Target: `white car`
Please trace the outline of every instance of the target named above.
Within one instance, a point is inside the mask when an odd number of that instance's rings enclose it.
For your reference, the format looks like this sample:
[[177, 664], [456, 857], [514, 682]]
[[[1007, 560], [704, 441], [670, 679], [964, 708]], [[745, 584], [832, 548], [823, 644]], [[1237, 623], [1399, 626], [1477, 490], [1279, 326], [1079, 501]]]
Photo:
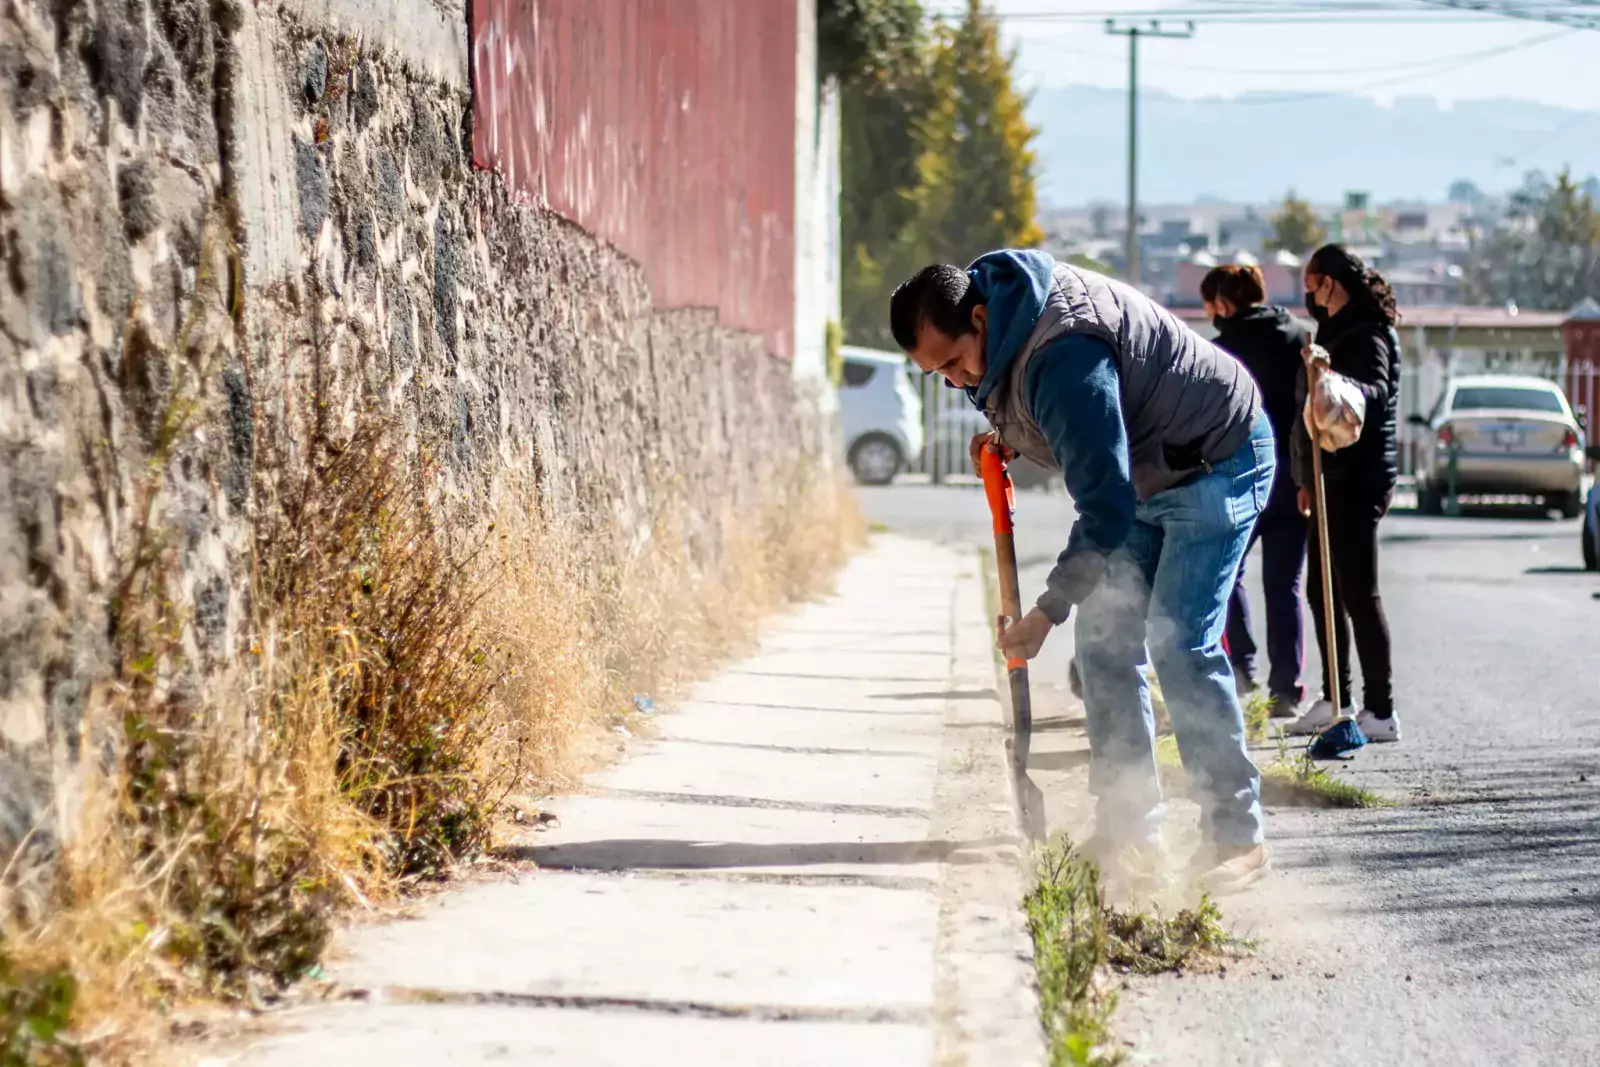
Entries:
[[922, 402], [909, 377], [907, 360], [902, 354], [847, 346], [842, 349], [844, 379], [839, 389], [840, 413], [848, 463], [859, 482], [868, 485], [888, 485], [923, 449], [924, 435]]
[[1433, 447], [1421, 461], [1417, 475], [1419, 510], [1426, 514], [1441, 514], [1450, 489], [1452, 458], [1456, 491], [1460, 494], [1533, 496], [1542, 499], [1546, 507], [1559, 510], [1566, 518], [1576, 518], [1583, 512], [1582, 484], [1584, 457], [1581, 428], [1561, 388], [1542, 378], [1513, 376], [1463, 376], [1449, 382], [1429, 416], [1414, 416], [1411, 421], [1434, 435]]

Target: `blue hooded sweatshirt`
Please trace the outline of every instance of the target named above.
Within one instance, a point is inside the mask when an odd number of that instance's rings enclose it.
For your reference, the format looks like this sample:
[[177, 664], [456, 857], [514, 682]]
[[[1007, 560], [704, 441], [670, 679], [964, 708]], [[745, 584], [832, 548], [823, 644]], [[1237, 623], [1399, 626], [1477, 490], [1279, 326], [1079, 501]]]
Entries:
[[[1108, 343], [1094, 335], [1070, 334], [1041, 347], [1028, 367], [1021, 397], [1050, 444], [1078, 513], [1066, 546], [1048, 578], [1048, 589], [1036, 602], [1042, 613], [1058, 626], [1094, 589], [1104, 572], [1107, 558], [1126, 541], [1137, 504], [1121, 407], [1120, 384], [1115, 353]], [[977, 388], [966, 392], [980, 411], [990, 394], [1004, 382], [1010, 366], [1037, 323], [1053, 284], [1054, 258], [1036, 250], [1002, 250], [980, 257], [967, 270], [988, 311], [985, 375]]]

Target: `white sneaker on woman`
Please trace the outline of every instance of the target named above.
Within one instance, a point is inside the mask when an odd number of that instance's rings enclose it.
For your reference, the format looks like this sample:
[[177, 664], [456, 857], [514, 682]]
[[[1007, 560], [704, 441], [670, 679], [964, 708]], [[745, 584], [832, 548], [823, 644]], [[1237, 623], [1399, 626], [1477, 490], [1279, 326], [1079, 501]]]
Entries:
[[[1297, 718], [1283, 727], [1283, 732], [1289, 735], [1306, 736], [1319, 734], [1330, 726], [1341, 716], [1335, 715], [1331, 702], [1325, 699], [1316, 702], [1307, 710]], [[1354, 713], [1347, 707], [1341, 717], [1348, 717]]]
[[1398, 742], [1401, 738], [1401, 730], [1398, 715], [1393, 713], [1388, 719], [1379, 718], [1369, 711], [1362, 711], [1357, 719], [1357, 725], [1369, 741], [1379, 743]]

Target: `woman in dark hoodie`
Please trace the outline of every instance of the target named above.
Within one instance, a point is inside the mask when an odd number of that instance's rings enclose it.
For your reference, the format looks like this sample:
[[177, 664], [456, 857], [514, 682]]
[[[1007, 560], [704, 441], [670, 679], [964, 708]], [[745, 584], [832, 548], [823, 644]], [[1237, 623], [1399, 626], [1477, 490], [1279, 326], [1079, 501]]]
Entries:
[[[1343, 246], [1327, 245], [1315, 252], [1303, 269], [1307, 310], [1318, 323], [1316, 343], [1328, 351], [1332, 370], [1355, 382], [1365, 396], [1365, 414], [1360, 438], [1344, 450], [1321, 453], [1332, 573], [1334, 624], [1342, 702], [1351, 701], [1349, 645], [1352, 628], [1364, 683], [1364, 707], [1356, 722], [1371, 741], [1388, 742], [1400, 740], [1400, 723], [1394, 712], [1390, 637], [1379, 588], [1377, 525], [1389, 508], [1397, 481], [1397, 397], [1400, 369], [1400, 341], [1394, 327], [1399, 318], [1393, 292], [1381, 275]], [[1322, 584], [1313, 579], [1309, 592], [1324, 666], [1324, 697], [1287, 728], [1293, 734], [1317, 734], [1349, 708], [1333, 709], [1330, 698]], [[1295, 420], [1291, 462], [1302, 512], [1309, 515], [1315, 498], [1311, 441], [1302, 419]], [[1311, 574], [1320, 575], [1319, 541], [1310, 539]], [[1297, 393], [1303, 403], [1307, 388], [1302, 370]]]
[[[1203, 278], [1199, 293], [1219, 335], [1214, 341], [1241, 361], [1260, 387], [1265, 411], [1273, 428], [1278, 458], [1277, 473], [1269, 501], [1255, 528], [1250, 545], [1261, 542], [1269, 672], [1267, 682], [1274, 717], [1294, 717], [1304, 697], [1301, 676], [1304, 652], [1300, 585], [1306, 556], [1308, 525], [1298, 505], [1295, 485], [1290, 475], [1290, 441], [1298, 413], [1296, 388], [1307, 334], [1284, 307], [1267, 306], [1263, 273], [1254, 265], [1222, 265], [1213, 269]], [[1242, 567], [1228, 604], [1226, 635], [1229, 655], [1241, 693], [1256, 690], [1255, 661], [1256, 652]]]

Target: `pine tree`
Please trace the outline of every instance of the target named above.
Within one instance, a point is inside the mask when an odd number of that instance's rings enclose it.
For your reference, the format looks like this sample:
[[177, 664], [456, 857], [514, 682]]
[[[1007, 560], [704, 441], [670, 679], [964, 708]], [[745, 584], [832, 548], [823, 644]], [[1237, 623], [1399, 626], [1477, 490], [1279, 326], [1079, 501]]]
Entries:
[[1266, 251], [1286, 251], [1299, 255], [1305, 255], [1320, 247], [1327, 239], [1327, 231], [1316, 215], [1309, 202], [1299, 198], [1291, 189], [1285, 197], [1279, 212], [1271, 218], [1275, 233], [1263, 244]]
[[936, 32], [931, 65], [932, 109], [922, 124], [918, 221], [934, 259], [962, 263], [999, 247], [1037, 246], [1043, 236], [1036, 223], [1036, 155], [1031, 145], [1038, 132], [1025, 119], [1026, 100], [1014, 86], [1014, 56], [1001, 50], [998, 19], [978, 0], [968, 0], [967, 12], [959, 25], [941, 24]]
[[[914, 11], [915, 17], [892, 18], [879, 14], [878, 23], [898, 25], [899, 33], [871, 50], [869, 64], [842, 82], [842, 159], [841, 226], [843, 239], [842, 308], [847, 336], [856, 343], [893, 348], [886, 308], [892, 287], [923, 264], [915, 261], [918, 249], [906, 247], [916, 215], [915, 189], [918, 183], [919, 125], [930, 106], [927, 64], [927, 35], [918, 5], [901, 0], [882, 0]], [[863, 0], [837, 0], [845, 5]]]
[[1025, 122], [1025, 99], [1013, 88], [1012, 58], [1001, 51], [996, 19], [974, 0], [960, 24], [939, 23], [931, 35], [917, 0], [824, 0], [818, 9], [823, 68], [839, 78], [842, 89], [842, 150], [843, 310], [847, 336], [856, 343], [893, 348], [887, 320], [888, 297], [896, 283], [936, 259], [964, 263], [993, 247], [1035, 245], [1043, 238], [1035, 223], [1034, 130]]

